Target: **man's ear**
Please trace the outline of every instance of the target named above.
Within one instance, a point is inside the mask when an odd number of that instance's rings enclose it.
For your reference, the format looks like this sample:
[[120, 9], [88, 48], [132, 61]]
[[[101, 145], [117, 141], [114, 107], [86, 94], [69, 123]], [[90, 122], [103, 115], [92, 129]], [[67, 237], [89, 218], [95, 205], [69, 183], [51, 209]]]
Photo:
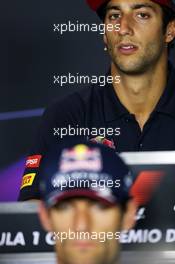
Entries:
[[50, 220], [49, 213], [48, 209], [47, 209], [42, 201], [40, 201], [38, 207], [38, 214], [40, 221], [40, 222], [42, 226], [45, 230], [45, 231], [50, 232], [52, 231], [51, 224]]
[[136, 220], [136, 215], [138, 207], [135, 201], [133, 200], [135, 199], [132, 199], [128, 201], [126, 205], [126, 208], [124, 213], [123, 218], [121, 229], [126, 231], [133, 228], [135, 224]]
[[165, 41], [167, 44], [171, 42], [175, 37], [175, 20], [174, 20], [170, 22], [167, 27], [165, 37]]

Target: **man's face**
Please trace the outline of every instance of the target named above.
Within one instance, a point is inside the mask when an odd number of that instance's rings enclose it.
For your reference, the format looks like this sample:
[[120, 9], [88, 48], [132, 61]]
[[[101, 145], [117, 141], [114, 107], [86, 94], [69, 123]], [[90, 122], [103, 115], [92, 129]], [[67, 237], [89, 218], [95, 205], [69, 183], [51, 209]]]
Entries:
[[[75, 198], [73, 199], [65, 200], [56, 206], [55, 208], [51, 209], [49, 214], [52, 230], [57, 234], [63, 232], [69, 233], [69, 230], [75, 234], [80, 235], [80, 232], [87, 232], [91, 237], [83, 237], [86, 239], [81, 239], [81, 237], [77, 237], [77, 238], [73, 240], [67, 239], [61, 242], [59, 239], [56, 239], [56, 250], [58, 253], [58, 262], [61, 264], [108, 264], [117, 263], [116, 261], [118, 257], [119, 245], [117, 234], [113, 239], [104, 239], [104, 232], [109, 234], [109, 232], [114, 234], [121, 229], [122, 216], [121, 211], [118, 206], [107, 207], [100, 203], [101, 202], [91, 200], [86, 198]], [[92, 239], [91, 235], [97, 233], [96, 239]]]
[[129, 74], [139, 74], [144, 72], [148, 70], [152, 66], [158, 64], [162, 57], [165, 50], [165, 37], [163, 34], [163, 19], [162, 21], [163, 13], [161, 7], [157, 4], [149, 0], [111, 0], [107, 5], [107, 10], [105, 18], [105, 24], [120, 24], [120, 30], [117, 32], [116, 30], [110, 31], [106, 31], [104, 38], [105, 43], [108, 47], [109, 52], [112, 58], [114, 64], [118, 70], [124, 73]]

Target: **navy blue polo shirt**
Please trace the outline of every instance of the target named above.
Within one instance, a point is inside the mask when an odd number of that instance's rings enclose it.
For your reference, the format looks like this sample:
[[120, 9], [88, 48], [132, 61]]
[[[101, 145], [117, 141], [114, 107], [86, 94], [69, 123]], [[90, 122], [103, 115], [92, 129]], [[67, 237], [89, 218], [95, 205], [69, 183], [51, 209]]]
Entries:
[[[94, 139], [98, 136], [105, 130], [111, 133], [105, 134], [105, 138], [114, 144], [116, 152], [145, 151], [156, 151], [175, 150], [175, 69], [171, 66], [169, 66], [169, 71], [167, 85], [157, 105], [151, 114], [142, 131], [141, 130], [137, 121], [136, 120], [134, 115], [129, 113], [127, 109], [121, 103], [115, 92], [113, 85], [108, 83], [104, 86], [94, 85], [73, 93], [60, 101], [57, 101], [48, 108], [44, 113], [36, 141], [30, 154], [23, 178], [23, 182], [20, 193], [19, 200], [26, 200], [28, 199], [41, 198], [38, 190], [39, 177], [38, 173], [39, 169], [39, 161], [37, 158], [43, 155], [54, 144], [59, 144], [61, 140], [60, 133], [60, 128], [74, 128], [80, 134], [80, 128], [88, 128], [88, 131], [93, 131], [93, 133], [85, 133], [85, 135], [89, 140]], [[104, 128], [101, 132], [100, 128]]]

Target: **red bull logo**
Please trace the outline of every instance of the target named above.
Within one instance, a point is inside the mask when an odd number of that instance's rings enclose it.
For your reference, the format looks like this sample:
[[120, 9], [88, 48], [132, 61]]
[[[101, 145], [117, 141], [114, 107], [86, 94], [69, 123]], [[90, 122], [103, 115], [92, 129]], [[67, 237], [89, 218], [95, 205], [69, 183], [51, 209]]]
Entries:
[[96, 172], [101, 170], [102, 168], [102, 160], [100, 150], [97, 148], [92, 148], [85, 146], [87, 145], [80, 144], [71, 149], [67, 149], [63, 150], [61, 157], [59, 170], [64, 173], [67, 172], [77, 170], [81, 170], [94, 171]]

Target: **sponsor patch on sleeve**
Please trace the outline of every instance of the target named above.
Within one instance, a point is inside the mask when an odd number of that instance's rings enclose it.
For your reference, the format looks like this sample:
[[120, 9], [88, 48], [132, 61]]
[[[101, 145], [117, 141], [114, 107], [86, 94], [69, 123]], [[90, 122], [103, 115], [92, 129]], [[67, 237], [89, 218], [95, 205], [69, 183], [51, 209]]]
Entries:
[[39, 167], [42, 155], [35, 155], [31, 156], [28, 156], [26, 162], [25, 167], [28, 168], [38, 168]]
[[24, 175], [22, 179], [22, 183], [20, 189], [25, 188], [23, 187], [31, 186], [33, 183], [34, 179], [36, 175], [36, 173], [31, 173]]

